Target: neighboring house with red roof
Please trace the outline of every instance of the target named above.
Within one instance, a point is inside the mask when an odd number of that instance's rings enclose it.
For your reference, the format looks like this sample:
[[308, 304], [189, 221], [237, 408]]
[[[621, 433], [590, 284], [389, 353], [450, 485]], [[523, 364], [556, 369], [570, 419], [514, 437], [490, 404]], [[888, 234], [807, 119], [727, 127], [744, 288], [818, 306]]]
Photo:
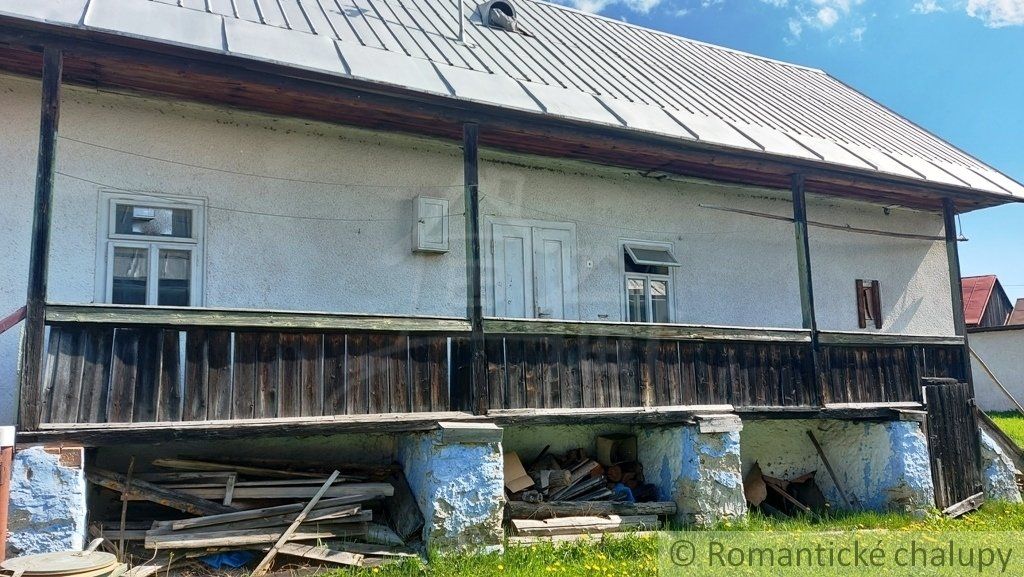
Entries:
[[[970, 328], [979, 328], [1006, 325], [1014, 306], [1002, 287], [995, 275], [982, 275], [984, 276], [964, 277], [961, 282], [966, 326]], [[1019, 316], [1024, 317], [1024, 312]]]
[[1006, 325], [1024, 325], [1024, 298], [1018, 298], [1007, 321]]

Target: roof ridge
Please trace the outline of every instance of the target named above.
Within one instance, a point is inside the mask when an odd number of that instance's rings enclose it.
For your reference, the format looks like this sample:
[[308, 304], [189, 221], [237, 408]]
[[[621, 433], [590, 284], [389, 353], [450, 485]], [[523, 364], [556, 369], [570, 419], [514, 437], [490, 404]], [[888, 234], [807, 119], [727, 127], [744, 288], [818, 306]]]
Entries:
[[648, 27], [635, 24], [594, 13], [581, 10], [549, 0], [517, 0], [524, 2], [531, 2], [579, 14], [583, 16], [608, 22], [613, 24], [641, 30], [669, 38], [683, 41], [743, 56], [789, 67], [827, 75], [825, 70], [814, 67], [781, 60], [729, 47], [695, 39]]

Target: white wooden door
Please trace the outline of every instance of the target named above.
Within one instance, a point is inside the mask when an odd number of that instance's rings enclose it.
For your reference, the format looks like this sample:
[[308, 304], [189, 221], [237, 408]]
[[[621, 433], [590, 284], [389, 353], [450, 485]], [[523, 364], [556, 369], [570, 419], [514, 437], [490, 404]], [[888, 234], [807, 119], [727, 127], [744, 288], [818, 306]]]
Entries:
[[577, 306], [576, 274], [572, 261], [574, 250], [574, 231], [571, 225], [532, 222], [528, 223], [494, 223], [491, 228], [491, 246], [493, 314], [498, 317], [571, 319], [578, 317]]
[[530, 227], [504, 224], [494, 224], [492, 240], [493, 260], [493, 288], [495, 315], [499, 317], [529, 318], [534, 316], [533, 284], [531, 278], [533, 267], [532, 235]]
[[577, 296], [574, 269], [572, 265], [572, 235], [570, 230], [559, 228], [548, 228], [534, 227], [532, 231], [533, 249], [533, 277], [535, 310], [533, 315], [538, 318], [569, 319], [577, 317], [576, 304]]

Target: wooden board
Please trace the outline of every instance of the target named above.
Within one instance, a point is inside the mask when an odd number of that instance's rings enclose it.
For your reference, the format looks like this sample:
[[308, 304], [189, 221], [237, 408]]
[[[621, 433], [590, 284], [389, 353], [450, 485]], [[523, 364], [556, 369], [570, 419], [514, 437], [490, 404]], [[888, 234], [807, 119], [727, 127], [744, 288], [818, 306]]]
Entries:
[[519, 501], [507, 501], [506, 510], [509, 517], [515, 519], [531, 519], [540, 520], [558, 517], [600, 516], [616, 515], [623, 516], [647, 516], [652, 515], [661, 516], [676, 515], [678, 505], [674, 502], [621, 503], [606, 501], [583, 502], [567, 501], [556, 501], [536, 504]]
[[517, 535], [524, 536], [543, 536], [582, 533], [593, 533], [614, 532], [634, 530], [654, 530], [660, 527], [657, 516], [653, 515], [629, 516], [619, 516], [613, 515], [608, 517], [581, 516], [577, 517], [552, 518], [544, 520], [520, 519], [512, 519], [511, 524]]

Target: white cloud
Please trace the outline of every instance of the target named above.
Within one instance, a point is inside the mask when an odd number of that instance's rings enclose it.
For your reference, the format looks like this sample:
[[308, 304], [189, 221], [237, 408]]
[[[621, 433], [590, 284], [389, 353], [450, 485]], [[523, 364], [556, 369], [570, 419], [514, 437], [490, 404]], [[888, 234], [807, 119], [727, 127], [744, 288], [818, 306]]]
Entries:
[[944, 12], [945, 10], [944, 6], [937, 0], [920, 0], [913, 5], [912, 12], [919, 14], [930, 14], [936, 12]]
[[560, 0], [565, 4], [578, 10], [595, 13], [599, 13], [614, 4], [620, 4], [632, 11], [643, 14], [649, 13], [654, 8], [661, 4], [662, 0]]
[[867, 0], [760, 0], [762, 3], [777, 9], [790, 11], [791, 15], [787, 20], [788, 35], [783, 39], [789, 44], [793, 44], [802, 38], [809, 29], [821, 32], [829, 31], [831, 42], [861, 41], [866, 30], [866, 18], [856, 9]]
[[963, 10], [968, 16], [981, 20], [985, 26], [995, 28], [1024, 25], [1024, 0], [918, 0], [912, 7], [912, 12], [918, 14], [929, 14], [938, 12], [957, 11]]
[[836, 9], [830, 6], [824, 6], [818, 10], [814, 17], [814, 19], [818, 26], [825, 29], [830, 28], [839, 20], [839, 14]]
[[982, 20], [986, 26], [994, 28], [1019, 25], [1024, 25], [1024, 0], [968, 0], [966, 11], [969, 16]]

